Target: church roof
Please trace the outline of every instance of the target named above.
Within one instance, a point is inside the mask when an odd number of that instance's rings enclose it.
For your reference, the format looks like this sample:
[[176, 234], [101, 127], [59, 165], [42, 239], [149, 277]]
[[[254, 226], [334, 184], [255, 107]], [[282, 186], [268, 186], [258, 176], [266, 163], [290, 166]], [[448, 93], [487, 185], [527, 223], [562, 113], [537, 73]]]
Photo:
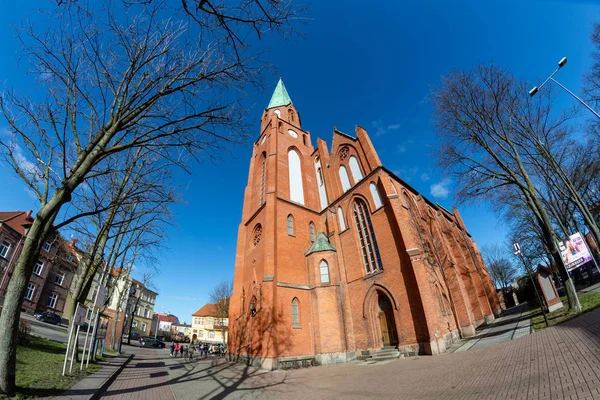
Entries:
[[318, 232], [315, 242], [311, 246], [305, 254], [307, 255], [318, 252], [327, 251], [337, 251], [335, 247], [331, 244], [326, 236], [323, 232]]
[[289, 96], [281, 78], [280, 78], [274, 91], [268, 106], [267, 109], [280, 106], [286, 106], [292, 103], [291, 99]]

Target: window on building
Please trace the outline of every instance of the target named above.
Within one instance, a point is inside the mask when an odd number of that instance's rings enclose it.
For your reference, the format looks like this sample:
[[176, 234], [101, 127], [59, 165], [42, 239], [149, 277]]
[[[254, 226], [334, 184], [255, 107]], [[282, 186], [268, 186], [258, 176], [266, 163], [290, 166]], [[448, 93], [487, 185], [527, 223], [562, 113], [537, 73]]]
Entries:
[[204, 331], [200, 330], [198, 335], [201, 339], [204, 335]]
[[43, 266], [44, 266], [43, 262], [38, 261], [35, 265], [34, 268], [33, 273], [37, 275], [41, 275], [41, 274], [43, 270]]
[[382, 206], [382, 202], [378, 191], [377, 185], [373, 182], [371, 182], [370, 185], [370, 191], [372, 195], [374, 203], [376, 209], [380, 208]]
[[0, 257], [7, 258], [9, 250], [10, 250], [10, 243], [6, 241], [2, 241], [0, 244]]
[[291, 109], [289, 110], [288, 111], [288, 121], [293, 124], [295, 121], [294, 122], [295, 115], [294, 117], [294, 113]]
[[52, 244], [50, 241], [46, 241], [43, 245], [42, 249], [49, 252], [51, 248]]
[[60, 286], [63, 284], [65, 277], [65, 273], [61, 271], [62, 272], [58, 272], [55, 277], [54, 283]]
[[353, 212], [361, 249], [364, 267], [367, 273], [369, 273], [383, 269], [374, 230], [373, 229], [367, 204], [361, 199], [356, 199], [354, 203]]
[[288, 153], [289, 182], [290, 194], [290, 200], [304, 205], [304, 197], [302, 177], [302, 173], [300, 156], [296, 151], [292, 149]]
[[287, 234], [293, 236], [294, 234], [294, 220], [292, 215], [290, 213], [287, 218]]
[[86, 317], [88, 321], [91, 320], [93, 311], [92, 310], [91, 308], [87, 310], [87, 315]]
[[52, 294], [49, 298], [48, 307], [53, 308], [55, 308], [56, 303], [57, 299], [58, 298], [56, 294]]
[[198, 334], [197, 329], [193, 329], [193, 334], [197, 334], [197, 332]]
[[315, 228], [314, 223], [310, 222], [309, 225], [309, 234], [310, 240], [311, 242], [315, 242], [316, 238], [315, 232]]
[[35, 290], [35, 286], [31, 283], [29, 283], [27, 287], [25, 295], [25, 299], [31, 301], [33, 298]]
[[74, 261], [73, 260], [73, 256], [69, 254], [69, 255], [66, 256], [66, 260], [70, 262]]
[[139, 306], [137, 306], [136, 314], [140, 316], [142, 315], [141, 312], [141, 307]]
[[145, 308], [144, 312], [144, 316], [145, 318], [149, 318], [150, 312], [151, 311], [147, 308]]
[[207, 318], [207, 325], [213, 325], [213, 318]]
[[260, 192], [260, 205], [264, 204], [265, 200], [265, 196], [266, 176], [266, 155], [263, 153], [261, 165], [261, 171]]
[[292, 299], [292, 327], [296, 327], [298, 328], [300, 327], [299, 316], [299, 303], [297, 298]]
[[320, 272], [321, 282], [324, 283], [328, 283], [330, 282], [329, 277], [329, 271], [327, 262], [324, 260], [322, 260], [320, 264]]
[[281, 114], [280, 110], [274, 110], [275, 115], [276, 114], [278, 118], [281, 118]]
[[348, 175], [346, 168], [343, 165], [339, 167], [339, 174], [342, 186], [342, 188], [344, 192], [348, 191], [351, 187], [350, 181]]
[[359, 182], [359, 181], [363, 179], [363, 176], [358, 162], [356, 157], [355, 156], [351, 156], [349, 160], [349, 164], [352, 176], [355, 184]]
[[215, 332], [213, 331], [209, 331], [208, 334], [208, 338], [214, 338], [215, 336]]
[[338, 212], [338, 219], [340, 230], [341, 231], [342, 231], [346, 230], [346, 226], [342, 209], [341, 207], [338, 207], [337, 214]]
[[147, 325], [144, 321], [143, 323], [142, 321], [141, 328], [142, 331], [146, 331]]

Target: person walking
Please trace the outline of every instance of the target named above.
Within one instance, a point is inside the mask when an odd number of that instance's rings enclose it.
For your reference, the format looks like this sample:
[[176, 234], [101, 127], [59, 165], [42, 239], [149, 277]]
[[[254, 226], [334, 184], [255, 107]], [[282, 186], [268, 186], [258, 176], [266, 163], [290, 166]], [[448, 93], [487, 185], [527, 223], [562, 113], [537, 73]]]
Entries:
[[180, 344], [178, 343], [176, 343], [174, 347], [174, 356], [176, 359], [179, 352]]
[[195, 348], [194, 340], [192, 340], [188, 351], [188, 357], [189, 361], [192, 361], [194, 356]]
[[204, 349], [204, 345], [205, 344], [201, 343], [200, 342], [199, 347], [200, 358], [202, 358]]
[[172, 341], [170, 348], [170, 356], [173, 357], [174, 353], [175, 345], [176, 344]]
[[184, 349], [184, 348], [183, 344], [180, 344], [180, 353], [181, 357], [183, 357]]

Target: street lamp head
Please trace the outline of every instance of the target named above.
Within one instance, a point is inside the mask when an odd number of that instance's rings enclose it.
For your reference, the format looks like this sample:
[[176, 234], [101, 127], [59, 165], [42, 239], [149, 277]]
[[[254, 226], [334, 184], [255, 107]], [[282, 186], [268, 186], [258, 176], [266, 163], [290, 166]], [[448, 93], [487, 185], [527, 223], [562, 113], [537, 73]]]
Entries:
[[567, 64], [567, 57], [563, 57], [558, 63], [559, 68], [563, 68], [562, 67]]
[[529, 95], [532, 97], [538, 92], [539, 88], [536, 86], [535, 86], [529, 91]]

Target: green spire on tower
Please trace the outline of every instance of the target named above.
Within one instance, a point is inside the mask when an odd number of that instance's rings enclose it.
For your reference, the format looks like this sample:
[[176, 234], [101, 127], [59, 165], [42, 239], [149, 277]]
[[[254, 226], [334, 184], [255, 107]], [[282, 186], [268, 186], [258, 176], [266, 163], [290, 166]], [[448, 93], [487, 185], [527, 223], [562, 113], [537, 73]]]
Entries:
[[274, 91], [270, 101], [268, 105], [267, 109], [280, 106], [286, 106], [292, 103], [291, 99], [289, 96], [281, 78], [280, 78]]

